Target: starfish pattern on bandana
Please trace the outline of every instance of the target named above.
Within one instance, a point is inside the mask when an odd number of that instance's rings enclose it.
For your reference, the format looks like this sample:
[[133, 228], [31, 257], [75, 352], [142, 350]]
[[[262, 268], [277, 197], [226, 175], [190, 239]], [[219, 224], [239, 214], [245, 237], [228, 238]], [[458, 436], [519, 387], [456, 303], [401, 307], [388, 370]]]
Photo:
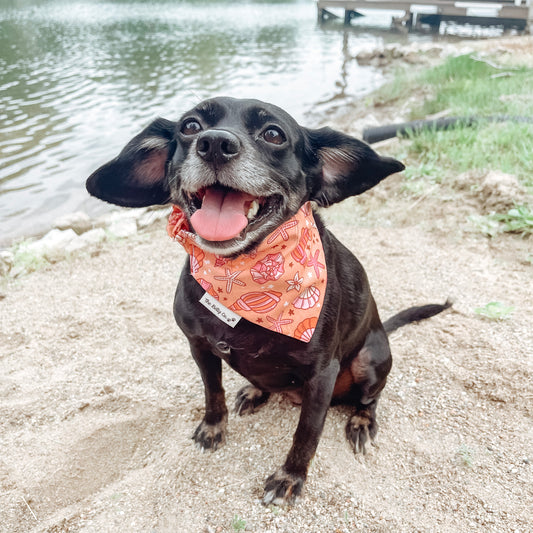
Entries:
[[243, 271], [236, 271], [232, 273], [230, 268], [225, 268], [225, 276], [215, 276], [214, 279], [221, 281], [227, 281], [226, 288], [226, 292], [231, 293], [234, 284], [241, 286], [247, 286], [243, 281], [236, 279]]
[[320, 250], [316, 250], [314, 256], [307, 260], [307, 266], [313, 266], [317, 279], [321, 278], [320, 277], [320, 268], [325, 269], [325, 265], [319, 262], [319, 258]]
[[287, 292], [294, 289], [294, 290], [299, 291], [304, 280], [304, 278], [300, 278], [299, 276], [299, 272], [296, 272], [293, 279], [289, 280], [286, 280], [286, 282], [289, 286], [286, 291]]
[[280, 235], [284, 241], [289, 240], [289, 235], [287, 232], [287, 230], [297, 225], [298, 221], [294, 220], [290, 220], [283, 224], [272, 233], [267, 241], [267, 244], [272, 244]]
[[291, 324], [294, 321], [290, 319], [282, 319], [283, 312], [277, 317], [279, 318], [275, 319], [269, 316], [266, 317], [267, 319], [272, 325], [271, 329], [279, 333], [283, 333], [282, 326]]

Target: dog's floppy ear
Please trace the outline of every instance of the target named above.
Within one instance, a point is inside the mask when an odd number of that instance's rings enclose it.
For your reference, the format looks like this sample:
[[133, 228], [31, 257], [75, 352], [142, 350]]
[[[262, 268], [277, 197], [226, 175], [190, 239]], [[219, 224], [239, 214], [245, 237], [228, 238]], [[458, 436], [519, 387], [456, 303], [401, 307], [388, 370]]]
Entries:
[[386, 177], [405, 168], [402, 163], [393, 158], [380, 156], [365, 143], [341, 132], [326, 127], [315, 130], [305, 129], [308, 143], [318, 173], [314, 184], [312, 184], [311, 199], [321, 206], [328, 206], [351, 196], [360, 194], [374, 186]]
[[175, 123], [164, 119], [158, 118], [127, 144], [118, 156], [98, 169], [87, 179], [86, 186], [89, 193], [98, 198], [117, 205], [128, 207], [141, 207], [168, 203], [170, 199], [170, 192], [166, 174], [166, 163], [173, 154], [175, 147], [174, 137]]

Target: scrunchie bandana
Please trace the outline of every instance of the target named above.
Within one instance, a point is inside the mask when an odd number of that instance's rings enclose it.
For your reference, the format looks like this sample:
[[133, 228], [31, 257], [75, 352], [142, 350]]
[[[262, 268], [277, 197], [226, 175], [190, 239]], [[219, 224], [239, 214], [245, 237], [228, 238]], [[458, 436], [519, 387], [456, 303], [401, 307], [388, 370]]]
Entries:
[[327, 282], [326, 262], [322, 244], [309, 201], [295, 215], [271, 233], [252, 253], [242, 255], [232, 260], [201, 249], [197, 242], [197, 236], [191, 232], [185, 216], [178, 206], [174, 206], [167, 225], [168, 234], [185, 248], [190, 257], [190, 269], [192, 275], [206, 292], [200, 302], [218, 317], [232, 327], [242, 318], [268, 329], [307, 342], [311, 340], [322, 308]]

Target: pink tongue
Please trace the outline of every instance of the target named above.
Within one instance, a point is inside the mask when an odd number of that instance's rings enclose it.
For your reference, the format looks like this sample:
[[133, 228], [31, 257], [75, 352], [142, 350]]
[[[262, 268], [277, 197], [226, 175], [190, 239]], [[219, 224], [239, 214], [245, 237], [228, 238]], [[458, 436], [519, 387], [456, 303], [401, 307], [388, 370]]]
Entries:
[[197, 234], [203, 238], [210, 241], [224, 241], [238, 236], [243, 229], [247, 226], [248, 222], [246, 215], [245, 204], [253, 199], [253, 196], [240, 192], [231, 190], [226, 190], [216, 187], [212, 187], [207, 189], [202, 203], [202, 207], [191, 216], [191, 222]]

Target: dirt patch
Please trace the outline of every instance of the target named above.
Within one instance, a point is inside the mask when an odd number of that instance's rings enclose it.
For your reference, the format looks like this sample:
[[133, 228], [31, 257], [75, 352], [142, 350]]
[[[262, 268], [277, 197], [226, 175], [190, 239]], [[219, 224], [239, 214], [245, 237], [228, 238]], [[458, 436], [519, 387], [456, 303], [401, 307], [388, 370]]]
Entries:
[[[506, 235], [489, 241], [470, 227], [465, 215], [474, 199], [464, 192], [436, 189], [419, 198], [405, 193], [403, 177], [393, 176], [364, 197], [351, 199], [323, 213], [331, 229], [358, 257], [366, 269], [383, 318], [407, 306], [455, 297], [454, 309], [420, 324], [406, 327], [391, 335], [394, 366], [379, 408], [379, 440], [366, 456], [355, 456], [343, 435], [349, 411], [331, 408], [302, 499], [291, 509], [266, 508], [260, 504], [263, 481], [282, 463], [298, 420], [299, 408], [275, 395], [260, 412], [246, 417], [230, 416], [228, 443], [216, 453], [199, 453], [190, 438], [203, 413], [203, 385], [186, 343], [171, 317], [173, 295], [185, 253], [169, 240], [161, 222], [145, 233], [104, 245], [9, 284], [0, 303], [0, 532], [112, 532], [135, 531], [170, 532], [296, 532], [529, 531], [533, 522], [532, 425], [533, 268], [530, 261], [530, 241]], [[486, 319], [475, 310], [495, 300], [515, 308], [505, 319]], [[224, 377], [229, 406], [244, 380], [226, 367]]]
[[515, 176], [498, 171], [491, 170], [487, 172], [466, 172], [456, 177], [454, 187], [462, 191], [477, 203], [477, 209], [482, 213], [501, 212], [505, 212], [516, 205], [524, 204], [528, 197], [526, 189], [521, 185]]

